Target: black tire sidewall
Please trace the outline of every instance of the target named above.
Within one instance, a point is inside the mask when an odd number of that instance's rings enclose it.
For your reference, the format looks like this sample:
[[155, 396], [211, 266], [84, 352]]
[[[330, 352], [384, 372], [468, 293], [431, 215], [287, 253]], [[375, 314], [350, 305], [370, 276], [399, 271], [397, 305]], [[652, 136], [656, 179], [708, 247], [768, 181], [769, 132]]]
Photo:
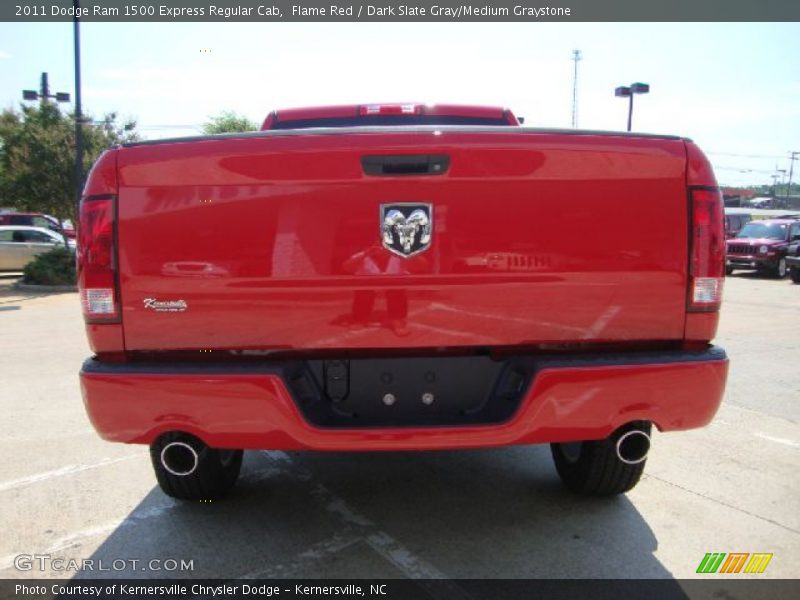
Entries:
[[564, 485], [571, 491], [579, 494], [595, 496], [607, 496], [627, 492], [637, 484], [644, 470], [646, 460], [636, 464], [627, 464], [618, 458], [616, 452], [616, 444], [621, 435], [635, 430], [650, 434], [652, 427], [648, 421], [636, 421], [621, 427], [606, 439], [583, 442], [577, 460], [571, 461], [565, 456], [560, 444], [551, 444], [551, 449], [556, 469]]
[[[223, 462], [223, 452], [229, 452], [208, 447], [197, 438], [180, 434], [169, 433], [161, 436], [151, 445], [150, 450], [152, 464], [160, 488], [168, 495], [179, 499], [196, 500], [209, 500], [218, 498], [228, 493], [237, 480], [240, 472], [243, 456], [243, 450], [234, 450], [228, 461]], [[161, 463], [161, 453], [165, 446], [175, 441], [179, 441], [190, 445], [198, 455], [198, 465], [193, 473], [183, 476], [175, 475], [167, 471]]]

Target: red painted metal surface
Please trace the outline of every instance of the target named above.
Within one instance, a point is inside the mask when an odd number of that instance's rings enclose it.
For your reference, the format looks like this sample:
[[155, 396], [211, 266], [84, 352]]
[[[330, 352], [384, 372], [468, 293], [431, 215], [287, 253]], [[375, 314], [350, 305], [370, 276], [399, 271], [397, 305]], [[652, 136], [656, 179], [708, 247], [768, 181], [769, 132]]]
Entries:
[[212, 447], [258, 449], [307, 449], [333, 451], [392, 450], [421, 450], [469, 448], [604, 438], [621, 425], [634, 420], [652, 420], [661, 431], [681, 430], [704, 426], [711, 420], [721, 401], [727, 375], [728, 360], [645, 365], [545, 369], [539, 373], [514, 418], [503, 424], [487, 426], [381, 429], [321, 429], [310, 426], [301, 416], [279, 376], [238, 375], [227, 373], [195, 375], [137, 375], [81, 373], [83, 399], [94, 428], [108, 441], [149, 444], [162, 432], [177, 430], [195, 434]]
[[685, 142], [687, 154], [687, 169], [686, 167], [687, 183], [690, 186], [698, 186], [717, 187], [717, 183], [713, 169], [710, 163], [705, 155], [696, 144], [688, 140]]
[[[544, 343], [682, 340], [685, 332], [688, 246], [685, 142], [680, 139], [522, 132], [518, 130], [468, 132], [444, 128], [440, 130], [324, 135], [271, 135], [122, 148], [118, 154], [119, 196], [118, 241], [122, 307], [126, 350], [414, 348], [531, 345]], [[380, 245], [379, 205], [400, 202], [430, 202], [435, 209], [431, 249], [409, 259], [396, 257]], [[442, 176], [368, 177], [359, 160], [365, 154], [421, 154], [449, 154], [450, 170]], [[158, 313], [144, 308], [144, 299], [185, 300], [187, 311]]]
[[117, 159], [119, 148], [113, 148], [103, 153], [94, 164], [89, 173], [82, 194], [83, 197], [89, 196], [111, 194], [116, 194], [118, 189], [117, 172]]
[[[91, 346], [104, 362], [123, 361], [137, 351], [202, 356], [201, 350], [280, 350], [412, 354], [431, 347], [455, 353], [488, 347], [497, 352], [514, 347], [648, 344], [702, 348], [716, 333], [718, 312], [687, 313], [690, 216], [688, 186], [716, 186], [712, 169], [695, 145], [682, 139], [520, 130], [487, 131], [446, 128], [386, 131], [344, 130], [335, 134], [261, 134], [127, 147], [104, 154], [90, 174], [84, 195], [113, 195], [116, 213], [114, 238], [121, 323], [86, 325]], [[80, 374], [84, 400], [94, 427], [108, 440], [148, 444], [166, 430], [194, 433], [213, 447], [333, 450], [420, 450], [601, 439], [626, 422], [649, 419], [664, 431], [701, 427], [710, 421], [722, 400], [728, 360], [660, 364], [547, 368], [539, 372], [514, 417], [503, 425], [334, 430], [312, 427], [300, 415], [279, 375], [234, 373], [230, 370], [201, 374]], [[433, 210], [433, 240], [428, 250], [410, 258], [398, 258], [381, 245], [379, 206], [397, 202], [431, 203]], [[450, 168], [440, 176], [367, 176], [361, 168], [363, 155], [448, 155]], [[144, 300], [181, 303], [185, 310], [156, 312]], [[315, 109], [318, 116], [333, 116], [357, 106]], [[313, 117], [303, 108], [297, 118]]]
[[701, 313], [688, 313], [686, 319], [685, 338], [686, 342], [696, 342], [705, 343], [714, 338], [718, 327], [719, 317], [719, 312], [703, 312]]
[[95, 354], [104, 355], [124, 352], [123, 324], [87, 324], [85, 326], [87, 336], [91, 350]]

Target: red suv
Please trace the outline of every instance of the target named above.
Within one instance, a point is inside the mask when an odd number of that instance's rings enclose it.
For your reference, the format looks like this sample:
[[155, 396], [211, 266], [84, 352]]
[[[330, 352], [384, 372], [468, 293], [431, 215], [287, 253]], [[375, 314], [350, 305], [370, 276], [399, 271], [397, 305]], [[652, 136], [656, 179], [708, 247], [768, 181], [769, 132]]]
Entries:
[[800, 240], [800, 220], [794, 219], [773, 219], [771, 220], [751, 221], [744, 226], [736, 237], [727, 241], [727, 249], [726, 272], [729, 276], [735, 269], [757, 270], [771, 274], [779, 278], [785, 277], [787, 273], [786, 255], [790, 242]]
[[58, 220], [54, 217], [40, 213], [26, 212], [20, 212], [18, 213], [10, 213], [0, 214], [0, 225], [16, 225], [36, 227], [42, 227], [63, 235], [71, 239], [76, 239], [76, 234], [74, 228], [69, 224], [64, 225], [63, 230]]

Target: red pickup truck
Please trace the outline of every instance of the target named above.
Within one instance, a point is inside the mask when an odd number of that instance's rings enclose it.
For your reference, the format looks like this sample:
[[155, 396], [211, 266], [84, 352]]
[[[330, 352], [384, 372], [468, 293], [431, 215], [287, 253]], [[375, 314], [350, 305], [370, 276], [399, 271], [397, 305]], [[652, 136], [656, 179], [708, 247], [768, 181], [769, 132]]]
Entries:
[[509, 111], [497, 108], [400, 104], [272, 112], [261, 132], [132, 143], [106, 151], [93, 167], [80, 204], [79, 285], [92, 355], [79, 374], [84, 402], [95, 429], [108, 441], [149, 444], [157, 480], [166, 494], [186, 500], [221, 496], [236, 483], [244, 449], [343, 451], [408, 451], [550, 443], [557, 471], [569, 490], [594, 496], [624, 493], [639, 481], [649, 448], [651, 424], [666, 432], [706, 426], [720, 405], [729, 365], [724, 351], [710, 344], [716, 333], [725, 265], [722, 199], [708, 161], [691, 140], [671, 136], [523, 128]]

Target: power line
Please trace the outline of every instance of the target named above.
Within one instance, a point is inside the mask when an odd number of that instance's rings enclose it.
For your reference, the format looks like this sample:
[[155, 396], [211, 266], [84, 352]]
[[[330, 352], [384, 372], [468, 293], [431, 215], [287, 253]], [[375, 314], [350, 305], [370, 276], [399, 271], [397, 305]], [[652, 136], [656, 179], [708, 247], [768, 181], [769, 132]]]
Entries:
[[705, 153], [709, 155], [724, 156], [734, 157], [751, 158], [779, 159], [785, 157], [782, 155], [769, 155], [747, 154], [730, 153], [720, 152], [705, 151]]
[[[175, 129], [198, 129], [202, 127], [202, 124], [187, 124], [183, 125], [179, 124], [163, 124], [145, 125], [137, 124], [137, 128], [142, 130]], [[98, 122], [102, 124], [102, 121]]]
[[753, 173], [770, 174], [770, 175], [774, 172], [773, 170], [753, 169], [746, 167], [723, 166], [719, 165], [713, 165], [714, 170], [720, 170], [737, 171], [743, 173]]

